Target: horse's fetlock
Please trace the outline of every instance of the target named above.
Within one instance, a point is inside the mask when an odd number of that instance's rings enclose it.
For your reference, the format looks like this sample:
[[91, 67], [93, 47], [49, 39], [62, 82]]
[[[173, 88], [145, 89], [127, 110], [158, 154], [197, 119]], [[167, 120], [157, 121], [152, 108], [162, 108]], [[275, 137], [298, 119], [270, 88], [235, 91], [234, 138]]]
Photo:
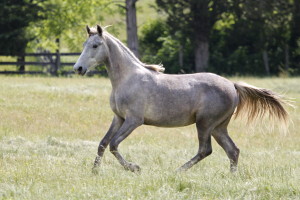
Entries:
[[101, 157], [100, 156], [96, 156], [94, 163], [94, 166], [99, 166], [101, 162]]

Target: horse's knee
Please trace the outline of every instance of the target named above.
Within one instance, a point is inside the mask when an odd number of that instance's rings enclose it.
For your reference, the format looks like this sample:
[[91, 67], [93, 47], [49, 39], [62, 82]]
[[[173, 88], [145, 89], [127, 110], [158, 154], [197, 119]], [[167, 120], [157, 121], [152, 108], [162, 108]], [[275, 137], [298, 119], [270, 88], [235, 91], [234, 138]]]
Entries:
[[110, 151], [111, 152], [113, 153], [118, 150], [117, 149], [118, 146], [115, 141], [114, 139], [113, 141], [111, 141], [109, 145]]
[[98, 154], [99, 156], [103, 154], [105, 150], [106, 146], [103, 145], [105, 144], [100, 143], [98, 147]]

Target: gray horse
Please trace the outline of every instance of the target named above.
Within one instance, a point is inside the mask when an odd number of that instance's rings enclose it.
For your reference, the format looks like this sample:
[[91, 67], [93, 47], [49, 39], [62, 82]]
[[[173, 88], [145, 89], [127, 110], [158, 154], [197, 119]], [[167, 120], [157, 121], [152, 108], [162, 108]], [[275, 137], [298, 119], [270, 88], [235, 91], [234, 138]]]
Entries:
[[164, 127], [174, 127], [185, 126], [196, 123], [199, 143], [199, 148], [196, 156], [179, 168], [179, 171], [187, 170], [204, 158], [212, 153], [211, 136], [213, 136], [218, 143], [225, 151], [230, 161], [230, 169], [233, 173], [237, 169], [239, 150], [228, 134], [227, 127], [233, 114], [238, 115], [243, 111], [247, 114], [248, 121], [268, 113], [271, 118], [277, 119], [282, 123], [287, 123], [288, 114], [282, 105], [284, 102], [280, 96], [269, 90], [259, 88], [243, 83], [235, 83], [215, 74], [209, 73], [202, 73], [179, 75], [163, 74], [164, 68], [159, 65], [150, 65], [143, 63], [124, 45], [98, 25], [94, 28], [86, 27], [89, 36], [84, 45], [83, 51], [73, 68], [78, 74], [83, 75], [90, 69], [101, 63], [105, 63], [112, 87], [112, 92], [110, 98], [110, 106], [115, 115], [108, 131], [100, 143], [98, 149], [98, 155], [95, 160], [93, 171], [96, 172], [106, 147], [110, 144], [110, 150], [124, 168], [133, 172], [140, 171], [140, 166], [126, 161], [118, 151], [119, 144], [139, 126], [143, 124]]

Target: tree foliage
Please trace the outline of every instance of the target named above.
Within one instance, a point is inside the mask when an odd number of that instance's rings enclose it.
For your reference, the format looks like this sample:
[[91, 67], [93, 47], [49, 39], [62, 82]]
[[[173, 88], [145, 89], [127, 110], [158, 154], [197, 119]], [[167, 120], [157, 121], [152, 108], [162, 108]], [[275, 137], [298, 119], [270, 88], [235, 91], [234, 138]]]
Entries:
[[[232, 24], [227, 27], [217, 27], [212, 31], [211, 50], [211, 70], [220, 71], [227, 74], [231, 74], [233, 72], [241, 74], [278, 74], [283, 68], [288, 68], [286, 58], [286, 50], [289, 38], [290, 38], [290, 28], [289, 24], [291, 17], [291, 12], [292, 4], [285, 0], [268, 0], [264, 1], [252, 0], [240, 0], [231, 5], [230, 11], [227, 15], [231, 15], [233, 20]], [[220, 23], [227, 20], [225, 14], [224, 19], [220, 19]]]
[[33, 39], [33, 36], [26, 33], [26, 29], [32, 21], [34, 22], [41, 18], [38, 15], [38, 11], [42, 9], [36, 2], [29, 0], [22, 0], [24, 1], [16, 0], [2, 0], [0, 3], [0, 28], [1, 26], [0, 33], [0, 54], [9, 55], [18, 55], [24, 53], [26, 46], [29, 41]]
[[[162, 10], [167, 13], [167, 23], [170, 27], [172, 35], [180, 35], [179, 40], [185, 40], [186, 37], [193, 41], [192, 45], [194, 60], [194, 70], [198, 72], [207, 70], [209, 57], [209, 43], [210, 33], [215, 23], [219, 18], [222, 13], [226, 11], [229, 2], [222, 0], [204, 0], [200, 1], [196, 0], [156, 0], [158, 7]], [[185, 49], [183, 41], [181, 46]]]
[[[41, 1], [33, 0], [6, 0], [0, 2], [0, 23], [1, 27], [0, 36], [0, 49], [1, 54], [12, 54], [14, 55], [24, 53], [25, 49], [33, 51], [37, 49], [44, 49], [50, 51], [55, 51], [58, 47], [57, 39], [61, 39], [63, 46], [68, 48], [70, 50], [80, 50], [80, 44], [84, 39], [83, 34], [85, 33], [84, 28], [87, 24], [98, 24], [101, 20], [103, 15], [102, 8], [111, 0], [45, 0]], [[105, 8], [106, 13], [110, 12], [110, 8]]]
[[107, 1], [103, 0], [46, 0], [44, 1], [40, 1], [38, 4], [42, 9], [38, 11], [38, 15], [43, 19], [37, 22], [31, 23], [28, 31], [32, 34], [36, 36], [37, 40], [33, 41], [30, 45], [32, 47], [39, 47], [47, 49], [53, 50], [57, 48], [57, 43], [54, 42], [58, 38], [62, 38], [62, 41], [65, 42], [69, 49], [74, 50], [80, 50], [80, 45], [77, 45], [84, 39], [83, 34], [85, 31], [84, 27], [88, 24], [97, 24], [102, 18], [101, 9]]
[[[143, 61], [150, 63], [159, 63], [163, 62], [166, 67], [166, 72], [169, 73], [190, 72], [193, 66], [192, 64], [193, 62], [191, 55], [192, 51], [191, 46], [192, 46], [190, 40], [187, 38], [182, 38], [179, 40], [173, 38], [180, 38], [182, 33], [176, 32], [174, 37], [170, 33], [171, 31], [168, 25], [164, 21], [158, 20], [153, 20], [146, 23], [143, 27], [141, 31], [140, 44], [141, 51], [143, 55]], [[184, 54], [185, 62], [185, 66], [180, 66], [179, 61], [178, 63], [180, 47], [183, 42], [185, 45], [185, 49], [182, 49], [182, 53]]]
[[[139, 52], [143, 61], [150, 63], [163, 63], [168, 73], [184, 73], [200, 71], [201, 66], [203, 70], [224, 74], [246, 74], [275, 75], [283, 72], [300, 73], [300, 0], [185, 0], [154, 0], [157, 4], [157, 13], [163, 13], [158, 19], [149, 19], [147, 23], [140, 27]], [[115, 6], [117, 1], [123, 8], [129, 1], [97, 0], [45, 0], [41, 1], [33, 0], [1, 0], [0, 5], [0, 54], [15, 55], [24, 53], [26, 49], [32, 51], [39, 49], [53, 51], [58, 48], [56, 40], [60, 39], [62, 48], [66, 51], [80, 51], [85, 32], [85, 25], [95, 25], [102, 21], [111, 24], [108, 19], [117, 17], [122, 19], [117, 21], [122, 24], [126, 23], [124, 16], [126, 11]], [[109, 32], [115, 32], [119, 25], [114, 25]]]
[[[157, 3], [167, 16], [165, 26], [165, 33], [161, 35], [167, 35], [168, 43], [173, 45], [173, 51], [175, 55], [167, 57], [161, 57], [161, 61], [165, 64], [165, 60], [174, 66], [169, 66], [165, 65], [166, 69], [171, 68], [173, 72], [180, 73], [183, 69], [187, 72], [193, 72], [195, 68], [195, 55], [194, 51], [196, 43], [195, 33], [199, 33], [198, 37], [207, 37], [209, 42], [209, 66], [208, 71], [226, 74], [280, 74], [282, 71], [295, 73], [299, 72], [300, 39], [300, 25], [299, 27], [300, 11], [299, 0], [238, 0], [234, 1], [228, 0], [219, 1], [215, 0], [200, 2], [206, 2], [207, 6], [197, 8], [188, 6], [196, 3], [192, 0], [187, 1], [157, 0]], [[141, 39], [141, 44], [148, 60], [150, 48], [144, 45], [145, 41]], [[156, 52], [166, 51], [167, 47], [163, 45], [156, 45]], [[144, 35], [153, 32], [156, 26], [146, 28]], [[180, 65], [180, 48], [183, 48], [183, 65]], [[208, 19], [206, 24], [201, 22], [201, 18]], [[193, 15], [199, 15], [197, 21]], [[161, 36], [156, 39], [162, 39]], [[194, 32], [197, 28], [198, 32]]]

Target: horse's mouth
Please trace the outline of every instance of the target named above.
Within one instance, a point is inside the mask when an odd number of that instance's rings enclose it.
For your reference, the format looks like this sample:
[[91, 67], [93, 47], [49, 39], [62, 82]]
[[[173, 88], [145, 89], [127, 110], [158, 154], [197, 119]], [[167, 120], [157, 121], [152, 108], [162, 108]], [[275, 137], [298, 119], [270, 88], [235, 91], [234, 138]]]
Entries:
[[80, 72], [78, 73], [82, 76], [83, 76], [87, 73], [87, 69], [83, 70]]

